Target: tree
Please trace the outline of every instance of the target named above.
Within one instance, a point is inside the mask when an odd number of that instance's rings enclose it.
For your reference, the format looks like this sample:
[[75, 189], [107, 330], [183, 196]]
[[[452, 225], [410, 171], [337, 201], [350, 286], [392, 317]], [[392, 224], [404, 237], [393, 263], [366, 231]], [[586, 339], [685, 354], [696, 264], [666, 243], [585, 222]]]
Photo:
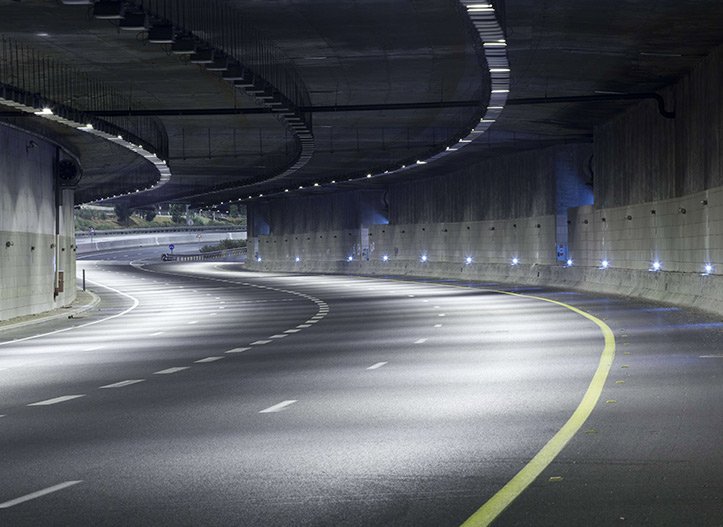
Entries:
[[145, 212], [145, 216], [144, 217], [146, 221], [151, 222], [156, 216], [156, 210], [154, 209], [150, 209]]
[[229, 216], [233, 218], [235, 218], [239, 216], [239, 209], [238, 205], [232, 203], [229, 207]]
[[117, 203], [114, 208], [117, 220], [119, 224], [127, 226], [129, 223], [130, 218], [133, 212], [133, 208], [132, 208], [126, 203]]
[[182, 223], [186, 210], [186, 205], [174, 203], [169, 206], [169, 212], [174, 223]]

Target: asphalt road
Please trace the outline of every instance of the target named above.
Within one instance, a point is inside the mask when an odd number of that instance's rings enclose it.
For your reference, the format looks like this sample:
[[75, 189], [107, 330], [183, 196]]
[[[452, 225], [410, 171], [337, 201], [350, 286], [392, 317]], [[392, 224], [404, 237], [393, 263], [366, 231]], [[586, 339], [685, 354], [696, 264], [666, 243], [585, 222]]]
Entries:
[[[248, 273], [238, 264], [198, 263], [159, 264], [156, 255], [143, 250], [114, 252], [104, 261], [82, 261], [90, 286], [104, 302], [77, 319], [1, 332], [0, 348], [0, 526], [79, 525], [225, 526], [348, 525], [452, 526], [461, 524], [523, 468], [567, 422], [585, 398], [606, 347], [602, 328], [570, 308], [531, 297], [543, 297], [586, 311], [608, 325], [615, 337], [615, 357], [590, 414], [560, 453], [497, 519], [493, 525], [662, 525], [723, 526], [723, 322], [695, 312], [614, 298], [540, 289], [515, 289], [530, 296], [511, 296], [492, 291], [493, 287], [356, 277]], [[128, 264], [141, 257], [152, 258], [151, 265]]]

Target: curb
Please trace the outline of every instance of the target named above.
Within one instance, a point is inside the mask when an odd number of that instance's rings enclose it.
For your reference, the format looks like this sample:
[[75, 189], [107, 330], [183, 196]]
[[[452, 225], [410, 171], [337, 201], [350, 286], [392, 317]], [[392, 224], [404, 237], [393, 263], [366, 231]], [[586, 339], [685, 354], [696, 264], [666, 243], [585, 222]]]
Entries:
[[91, 291], [86, 289], [86, 292], [92, 297], [90, 302], [86, 304], [72, 308], [66, 308], [62, 307], [57, 309], [36, 315], [30, 320], [14, 323], [4, 324], [0, 323], [0, 331], [19, 328], [62, 318], [72, 318], [77, 315], [91, 309], [100, 303], [100, 297]]

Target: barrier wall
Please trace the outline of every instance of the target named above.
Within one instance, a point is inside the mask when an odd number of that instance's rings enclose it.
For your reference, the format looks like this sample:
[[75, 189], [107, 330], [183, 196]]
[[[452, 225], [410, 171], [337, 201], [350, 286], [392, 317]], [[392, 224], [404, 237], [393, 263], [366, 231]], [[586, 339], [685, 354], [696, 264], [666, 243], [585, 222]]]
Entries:
[[[34, 136], [0, 125], [0, 320], [46, 311], [70, 304], [76, 296], [75, 261], [75, 243], [73, 227], [73, 190], [65, 190], [60, 193], [59, 214], [59, 236], [56, 236], [56, 197], [54, 187], [54, 162], [57, 147]], [[56, 271], [62, 271], [64, 289], [56, 293]]]
[[163, 235], [158, 233], [134, 235], [123, 235], [115, 236], [98, 234], [92, 237], [77, 238], [77, 248], [79, 254], [130, 248], [153, 247], [153, 246], [166, 247], [170, 244], [207, 243], [212, 244], [225, 239], [241, 240], [246, 239], [246, 232], [239, 231], [227, 232], [219, 232], [212, 231], [208, 232], [171, 233]]

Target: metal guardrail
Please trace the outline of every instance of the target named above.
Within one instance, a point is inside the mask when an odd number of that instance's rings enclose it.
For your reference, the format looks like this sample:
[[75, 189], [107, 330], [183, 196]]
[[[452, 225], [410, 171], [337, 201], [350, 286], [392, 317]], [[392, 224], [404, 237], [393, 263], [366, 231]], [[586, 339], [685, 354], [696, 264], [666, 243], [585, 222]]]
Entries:
[[246, 232], [246, 226], [241, 225], [237, 226], [195, 226], [163, 227], [158, 227], [127, 229], [99, 230], [92, 233], [89, 231], [75, 231], [76, 238], [107, 236], [115, 236], [135, 234], [146, 234], [188, 232]]
[[242, 256], [247, 255], [247, 248], [236, 248], [234, 249], [226, 249], [218, 251], [192, 254], [170, 254], [164, 253], [162, 256], [162, 261], [177, 261], [181, 262], [196, 261], [203, 261], [219, 259], [231, 256]]

